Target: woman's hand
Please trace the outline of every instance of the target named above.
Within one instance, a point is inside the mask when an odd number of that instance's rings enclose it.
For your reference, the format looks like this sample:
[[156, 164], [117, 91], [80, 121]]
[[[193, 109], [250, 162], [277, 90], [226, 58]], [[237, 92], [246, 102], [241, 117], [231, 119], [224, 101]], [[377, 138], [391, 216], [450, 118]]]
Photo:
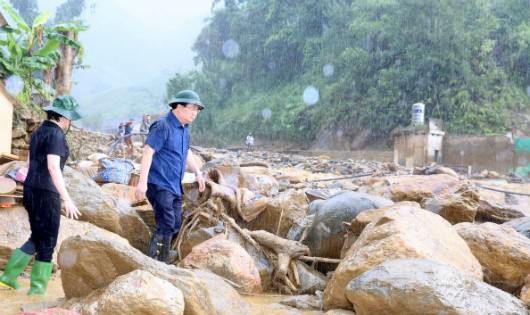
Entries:
[[66, 217], [68, 218], [77, 219], [82, 215], [75, 205], [71, 199], [68, 199], [64, 201], [64, 205], [66, 213]]

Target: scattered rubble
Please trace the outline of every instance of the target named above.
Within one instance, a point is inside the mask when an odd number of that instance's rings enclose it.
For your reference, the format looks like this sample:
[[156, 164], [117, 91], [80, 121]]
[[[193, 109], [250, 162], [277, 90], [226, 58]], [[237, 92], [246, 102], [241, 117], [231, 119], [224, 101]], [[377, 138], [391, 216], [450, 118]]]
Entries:
[[[479, 174], [460, 174], [449, 168], [435, 165], [411, 170], [393, 163], [362, 160], [335, 160], [325, 155], [309, 157], [271, 152], [194, 148], [206, 180], [206, 191], [200, 193], [191, 173], [184, 180], [183, 226], [172, 246], [179, 253], [172, 265], [166, 265], [143, 255], [156, 221], [147, 200], [134, 200], [134, 176], [141, 154], [142, 142], [135, 142], [135, 151], [128, 157], [136, 168], [127, 184], [95, 183], [92, 179], [99, 167], [99, 160], [106, 157], [113, 140], [111, 136], [72, 130], [67, 137], [78, 144], [76, 157], [65, 170], [65, 177], [74, 201], [83, 215], [81, 221], [62, 219], [54, 265], [61, 273], [66, 300], [59, 307], [87, 314], [96, 309], [98, 314], [108, 314], [121, 305], [120, 295], [142, 300], [142, 304], [128, 303], [129, 312], [136, 312], [152, 302], [154, 313], [207, 314], [250, 314], [254, 305], [245, 301], [244, 294], [278, 293], [294, 295], [269, 308], [286, 310], [290, 308], [337, 313], [373, 314], [376, 304], [380, 312], [399, 313], [445, 312], [458, 314], [471, 313], [502, 313], [508, 308], [518, 314], [528, 314], [530, 267], [530, 242], [526, 218], [530, 217], [530, 184], [511, 175], [485, 171]], [[30, 233], [24, 208], [18, 200], [9, 208], [0, 208], [0, 269], [4, 268], [9, 255]], [[4, 177], [23, 166], [24, 162], [11, 161], [0, 165], [0, 175]], [[13, 133], [19, 139], [27, 138], [29, 127]], [[151, 290], [165, 292], [165, 296], [152, 296]], [[391, 290], [392, 294], [381, 296], [381, 290]], [[131, 283], [144, 283], [144, 289]], [[448, 277], [437, 277], [440, 272]]]

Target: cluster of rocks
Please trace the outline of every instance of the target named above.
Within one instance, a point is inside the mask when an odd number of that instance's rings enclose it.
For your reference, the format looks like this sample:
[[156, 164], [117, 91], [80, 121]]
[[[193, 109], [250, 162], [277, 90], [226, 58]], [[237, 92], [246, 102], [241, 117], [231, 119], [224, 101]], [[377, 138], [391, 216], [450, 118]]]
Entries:
[[[208, 191], [200, 195], [192, 179], [186, 182], [185, 216], [182, 231], [175, 243], [181, 257], [171, 265], [165, 265], [144, 255], [154, 224], [154, 219], [149, 205], [133, 199], [133, 187], [113, 184], [98, 185], [74, 167], [66, 167], [65, 175], [70, 194], [83, 215], [80, 222], [62, 217], [57, 256], [54, 261], [60, 271], [66, 301], [61, 307], [83, 314], [139, 313], [160, 314], [251, 314], [257, 312], [243, 295], [290, 291], [292, 296], [276, 303], [260, 308], [260, 312], [298, 314], [301, 310], [326, 311], [330, 314], [439, 314], [530, 314], [527, 307], [530, 303], [530, 210], [529, 185], [509, 183], [500, 175], [493, 180], [483, 181], [468, 178], [441, 167], [423, 174], [393, 164], [369, 161], [333, 160], [326, 156], [308, 157], [275, 153], [234, 151], [197, 148], [198, 161], [208, 178]], [[4, 267], [11, 251], [29, 235], [27, 215], [22, 206], [0, 210], [0, 267]], [[18, 166], [20, 162], [10, 162], [0, 167], [0, 175]], [[108, 150], [95, 141], [89, 141], [94, 147], [90, 153]], [[504, 191], [518, 192], [507, 197]], [[220, 220], [224, 229], [217, 229]], [[498, 191], [483, 187], [494, 186]]]

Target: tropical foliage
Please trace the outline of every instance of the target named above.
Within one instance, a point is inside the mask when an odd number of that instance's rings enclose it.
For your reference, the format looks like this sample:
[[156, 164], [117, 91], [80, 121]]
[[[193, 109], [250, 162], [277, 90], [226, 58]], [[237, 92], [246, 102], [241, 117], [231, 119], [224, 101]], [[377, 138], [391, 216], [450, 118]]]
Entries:
[[0, 28], [0, 78], [5, 79], [15, 76], [21, 79], [23, 83], [23, 88], [18, 96], [23, 104], [38, 104], [41, 99], [50, 100], [53, 94], [53, 88], [46, 85], [42, 79], [42, 71], [55, 67], [62, 56], [57, 49], [61, 44], [70, 46], [77, 50], [82, 48], [79, 41], [70, 38], [63, 33], [70, 31], [78, 32], [86, 30], [86, 26], [71, 22], [60, 23], [53, 25], [47, 25], [50, 15], [49, 11], [37, 15], [30, 27], [15, 9], [8, 5], [2, 4], [3, 12], [7, 13], [14, 22], [14, 25], [10, 25]]
[[[501, 134], [513, 129], [528, 129], [530, 101], [527, 92], [530, 88], [530, 2], [525, 0], [286, 0], [217, 1], [210, 20], [197, 39], [193, 48], [196, 53], [195, 61], [202, 66], [202, 72], [178, 75], [168, 83], [168, 99], [179, 89], [195, 87], [207, 105], [207, 119], [199, 119], [194, 127], [198, 132], [228, 139], [242, 139], [249, 130], [261, 138], [280, 139], [305, 143], [313, 141], [319, 132], [326, 130], [347, 130], [353, 126], [370, 131], [373, 137], [389, 138], [393, 128], [410, 125], [411, 105], [419, 101], [426, 105], [426, 118], [442, 118], [446, 130], [453, 132], [490, 135]], [[304, 92], [310, 85], [318, 90], [318, 100], [315, 105], [304, 100]]]

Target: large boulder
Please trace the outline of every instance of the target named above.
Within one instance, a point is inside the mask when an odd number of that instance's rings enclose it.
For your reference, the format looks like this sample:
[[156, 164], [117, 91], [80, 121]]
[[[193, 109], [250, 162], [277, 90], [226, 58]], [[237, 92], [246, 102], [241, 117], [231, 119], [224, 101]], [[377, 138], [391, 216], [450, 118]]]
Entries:
[[253, 259], [242, 247], [235, 243], [224, 239], [224, 234], [220, 234], [215, 237], [195, 246], [192, 250], [178, 265], [182, 267], [196, 267], [208, 270], [236, 284], [240, 292], [245, 293], [262, 293], [262, 289], [259, 271]]
[[240, 245], [254, 260], [258, 269], [260, 278], [261, 280], [261, 284], [264, 290], [271, 289], [274, 287], [273, 278], [273, 274], [275, 266], [273, 261], [269, 260], [269, 256], [265, 255], [263, 251], [258, 249], [243, 238], [240, 233], [232, 229], [227, 229], [227, 239], [230, 241]]
[[299, 190], [289, 189], [270, 199], [264, 211], [259, 214], [254, 220], [245, 225], [249, 230], [264, 230], [282, 237], [286, 236], [294, 222], [298, 221], [305, 217], [308, 209], [308, 201], [304, 192]]
[[461, 188], [464, 183], [457, 179], [451, 176], [443, 174], [438, 174], [436, 175], [401, 176], [389, 179], [390, 185], [385, 192], [384, 196], [391, 199], [396, 202], [401, 201], [414, 201], [423, 205], [426, 200], [435, 197], [451, 194]]
[[425, 259], [407, 258], [409, 259], [397, 259], [383, 263], [353, 279], [347, 286], [346, 296], [354, 306], [356, 315], [373, 314], [386, 314], [390, 315], [413, 314], [486, 314], [521, 315], [530, 314], [521, 301], [509, 294], [482, 282], [454, 267]]
[[262, 174], [244, 174], [243, 179], [242, 188], [246, 188], [253, 192], [263, 194], [267, 196], [272, 196], [276, 195], [279, 191], [279, 185], [277, 180], [273, 177], [268, 175]]
[[502, 223], [507, 222], [514, 219], [520, 218], [524, 218], [525, 214], [523, 211], [514, 209], [504, 203], [500, 203], [493, 201], [485, 199], [481, 199], [478, 206], [477, 210], [477, 214], [476, 219], [485, 222], [491, 222]]
[[[149, 272], [158, 278], [168, 281], [183, 293], [185, 304], [184, 314], [231, 314], [235, 311], [244, 310], [238, 314], [244, 314], [247, 304], [241, 298], [237, 292], [213, 273], [208, 272], [208, 279], [198, 275], [197, 270], [191, 270], [168, 265], [150, 258], [131, 246], [126, 242], [121, 241], [119, 236], [113, 237], [76, 236], [65, 240], [60, 248], [58, 260], [62, 270], [61, 277], [64, 291], [66, 298], [84, 297], [94, 291], [107, 286], [120, 276], [139, 269]], [[220, 294], [230, 298], [230, 301], [224, 304], [214, 305], [213, 300], [218, 298], [213, 295]], [[210, 278], [217, 280], [211, 283]], [[228, 307], [238, 306], [232, 309]]]
[[148, 272], [139, 269], [115, 278], [117, 279], [107, 286], [91, 293], [86, 297], [78, 300], [72, 299], [63, 306], [67, 308], [85, 315], [126, 314], [139, 314], [182, 315], [184, 312], [184, 301], [182, 292], [166, 280], [160, 279]]
[[342, 222], [351, 222], [360, 213], [365, 210], [372, 209], [377, 209], [392, 204], [392, 201], [382, 197], [349, 191], [343, 191], [324, 201], [317, 200], [312, 203], [316, 203], [314, 220], [308, 229], [307, 236], [302, 242], [309, 247], [312, 255], [314, 256], [332, 258], [339, 258], [343, 242], [343, 238], [345, 231], [341, 226]]
[[[27, 210], [21, 206], [17, 206], [10, 208], [5, 208], [0, 210], [0, 269], [4, 269], [11, 254], [16, 249], [23, 245], [27, 240], [31, 234]], [[74, 220], [61, 216], [60, 226], [56, 248], [59, 248], [64, 240], [70, 237], [80, 235], [106, 235], [111, 238], [115, 234], [106, 230], [99, 228], [91, 223]], [[52, 262], [57, 265], [57, 249], [53, 255]], [[31, 262], [28, 269], [32, 266]]]
[[508, 292], [512, 293], [523, 287], [525, 278], [530, 272], [530, 239], [518, 233], [512, 228], [494, 223], [489, 222], [481, 224], [463, 223], [455, 225], [455, 229], [460, 236], [466, 241], [473, 254], [479, 261], [482, 266], [484, 274], [484, 281]]
[[348, 251], [334, 273], [324, 292], [324, 307], [328, 309], [337, 308], [352, 309], [345, 295], [346, 285], [353, 279], [383, 262], [401, 258], [426, 258], [444, 264], [452, 265], [478, 280], [482, 280], [482, 270], [479, 262], [473, 255], [465, 241], [455, 232], [450, 223], [439, 216], [416, 206], [398, 205], [389, 209], [365, 227], [358, 239]]
[[69, 167], [64, 167], [64, 174], [66, 186], [72, 199], [82, 214], [79, 220], [89, 222], [99, 227], [117, 234], [129, 240], [130, 244], [141, 251], [146, 251], [150, 240], [150, 233], [149, 229], [138, 214], [131, 208], [129, 204], [109, 195], [90, 178]]
[[480, 199], [476, 189], [466, 183], [457, 190], [451, 194], [447, 194], [428, 199], [425, 201], [424, 209], [440, 215], [452, 224], [455, 224], [463, 222], [474, 222]]

